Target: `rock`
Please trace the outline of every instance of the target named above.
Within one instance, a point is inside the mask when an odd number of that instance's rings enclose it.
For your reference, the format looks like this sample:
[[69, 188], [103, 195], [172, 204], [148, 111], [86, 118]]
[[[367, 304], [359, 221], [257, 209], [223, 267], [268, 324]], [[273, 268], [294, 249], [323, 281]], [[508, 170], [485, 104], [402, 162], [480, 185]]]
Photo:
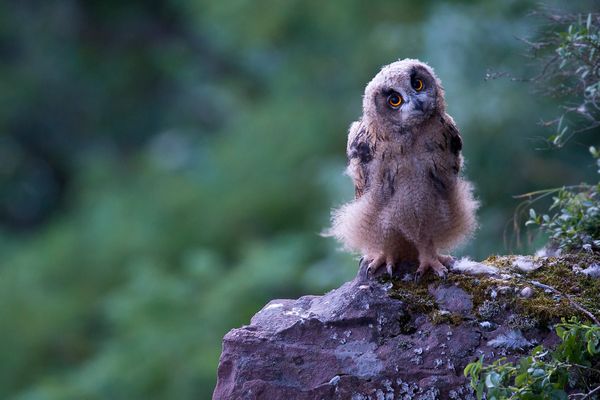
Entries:
[[437, 304], [440, 309], [461, 315], [462, 316], [470, 316], [473, 308], [472, 296], [467, 293], [463, 290], [455, 286], [431, 284], [429, 288], [429, 293], [434, 297]]
[[489, 321], [483, 321], [479, 323], [479, 325], [483, 330], [488, 331], [496, 330], [497, 326], [495, 323]]
[[564, 298], [568, 295], [574, 302], [584, 298], [592, 314], [600, 315], [600, 281], [570, 268], [577, 262], [600, 265], [600, 254], [583, 256], [568, 255], [547, 259], [536, 259], [535, 268], [523, 275], [524, 270], [514, 267], [515, 256], [493, 256], [481, 264], [495, 269], [496, 273], [473, 276], [467, 267], [464, 273], [451, 272], [445, 281], [431, 278], [420, 284], [411, 279], [402, 279], [408, 272], [394, 280], [367, 277], [363, 271], [352, 281], [322, 296], [305, 296], [295, 300], [273, 300], [251, 319], [250, 325], [231, 330], [223, 339], [223, 346], [213, 400], [250, 399], [284, 400], [333, 399], [367, 400], [392, 399], [475, 399], [463, 371], [466, 364], [484, 355], [488, 363], [503, 355], [513, 362], [539, 344], [551, 349], [558, 341], [552, 327], [561, 317], [576, 316], [586, 318]]
[[600, 265], [595, 263], [585, 268], [587, 269], [580, 270], [580, 274], [581, 273], [587, 276], [595, 278], [600, 278]]
[[529, 298], [533, 296], [534, 292], [532, 288], [528, 286], [526, 287], [524, 287], [520, 292], [520, 296], [525, 298]]
[[[449, 398], [474, 399], [472, 392], [462, 372], [467, 363], [484, 354], [491, 355], [494, 350], [488, 342], [500, 334], [511, 339], [509, 328], [489, 323], [482, 327], [474, 318], [472, 296], [462, 289], [439, 281], [429, 284], [428, 291], [433, 298], [432, 307], [437, 307], [445, 313], [459, 316], [458, 326], [451, 322], [434, 324], [426, 310], [414, 311], [408, 301], [391, 298], [392, 285], [374, 280], [366, 281], [358, 278], [322, 296], [305, 296], [295, 300], [273, 300], [252, 318], [250, 325], [230, 331], [223, 339], [223, 349], [218, 370], [218, 382], [213, 396], [214, 400], [237, 399], [405, 399], [444, 399]], [[526, 343], [524, 337], [518, 344]]]

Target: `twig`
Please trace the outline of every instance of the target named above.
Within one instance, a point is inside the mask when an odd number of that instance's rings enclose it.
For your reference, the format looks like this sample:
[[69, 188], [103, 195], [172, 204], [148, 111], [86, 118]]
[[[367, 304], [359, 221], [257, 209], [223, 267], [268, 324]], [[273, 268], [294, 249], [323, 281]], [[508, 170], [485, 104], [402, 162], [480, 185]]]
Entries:
[[600, 391], [600, 386], [598, 386], [591, 391], [584, 395], [582, 394], [576, 394], [578, 395], [582, 395], [584, 396], [580, 399], [583, 400], [590, 398], [593, 394], [594, 394]]
[[579, 368], [595, 372], [595, 373], [600, 374], [600, 370], [594, 368], [579, 364], [573, 363], [564, 363], [565, 366], [570, 367], [568, 366], [573, 366]]

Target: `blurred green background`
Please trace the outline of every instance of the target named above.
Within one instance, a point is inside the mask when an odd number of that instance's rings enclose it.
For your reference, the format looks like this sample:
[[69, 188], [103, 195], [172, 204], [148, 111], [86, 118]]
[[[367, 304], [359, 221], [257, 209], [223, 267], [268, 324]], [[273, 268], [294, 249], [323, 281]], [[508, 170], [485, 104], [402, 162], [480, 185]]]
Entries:
[[[585, 150], [593, 142], [590, 134], [577, 137], [562, 151], [549, 150], [543, 140], [551, 133], [538, 122], [558, 115], [557, 103], [540, 95], [529, 83], [508, 79], [484, 80], [489, 71], [507, 72], [517, 77], [531, 76], [540, 65], [527, 56], [527, 48], [518, 38], [534, 38], [543, 21], [527, 15], [537, 7], [535, 1], [248, 1], [124, 1], [1, 1], [0, 7], [0, 399], [209, 399], [214, 387], [222, 337], [229, 329], [242, 325], [271, 298], [323, 293], [355, 275], [357, 260], [336, 250], [338, 244], [317, 235], [328, 223], [330, 208], [353, 197], [352, 182], [343, 175], [347, 126], [360, 115], [362, 89], [382, 65], [403, 57], [420, 58], [433, 66], [445, 85], [449, 112], [456, 120], [463, 135], [467, 177], [474, 181], [481, 202], [480, 227], [473, 241], [457, 253], [483, 259], [492, 253], [531, 252], [537, 244], [517, 248], [504, 241], [505, 226], [518, 202], [510, 196], [532, 190], [594, 179], [595, 169]], [[592, 11], [593, 1], [576, 1], [567, 6], [577, 11]]]

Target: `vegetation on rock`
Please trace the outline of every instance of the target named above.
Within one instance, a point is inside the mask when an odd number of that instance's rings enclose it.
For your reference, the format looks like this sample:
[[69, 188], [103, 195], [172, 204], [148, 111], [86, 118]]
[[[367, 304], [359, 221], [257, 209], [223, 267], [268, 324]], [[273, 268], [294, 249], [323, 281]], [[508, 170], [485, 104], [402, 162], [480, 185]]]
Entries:
[[[592, 185], [584, 184], [532, 192], [518, 197], [527, 199], [517, 208], [517, 213], [525, 207], [549, 196], [553, 196], [548, 212], [540, 213], [531, 208], [526, 226], [537, 226], [550, 237], [546, 253], [564, 254], [560, 257], [542, 257], [541, 266], [518, 280], [525, 280], [545, 290], [520, 301], [519, 307], [524, 317], [551, 324], [559, 317], [578, 314], [584, 321], [574, 317], [556, 324], [554, 328], [560, 341], [553, 351], [539, 345], [527, 356], [511, 362], [505, 356], [486, 365], [483, 356], [465, 368], [464, 374], [469, 377], [479, 399], [498, 400], [503, 399], [538, 400], [551, 399], [597, 399], [600, 395], [600, 327], [597, 319], [600, 314], [600, 302], [597, 270], [600, 266], [597, 253], [600, 249], [600, 183]], [[542, 53], [550, 51], [550, 55], [536, 80], [543, 82], [546, 94], [560, 96], [565, 100], [562, 116], [548, 124], [556, 124], [556, 133], [550, 137], [550, 143], [560, 149], [574, 134], [600, 127], [600, 14], [591, 13], [584, 15], [552, 14], [550, 31], [541, 42], [531, 44], [533, 51]], [[590, 150], [600, 171], [600, 153], [593, 145]]]
[[[541, 72], [534, 80], [538, 87], [543, 85], [543, 93], [563, 99], [563, 114], [555, 120], [546, 124], [556, 126], [556, 133], [549, 138], [550, 143], [559, 148], [563, 147], [569, 139], [578, 133], [590, 131], [600, 126], [600, 13], [589, 13], [586, 15], [552, 14], [549, 32], [538, 42], [530, 44], [535, 54], [541, 53], [545, 61]], [[550, 245], [566, 251], [589, 251], [600, 250], [600, 183], [591, 185], [583, 184], [532, 192], [517, 197], [528, 199], [524, 205], [528, 205], [551, 195], [553, 196], [549, 212], [539, 214], [533, 209], [529, 210], [529, 219], [525, 225], [537, 225], [550, 236]], [[600, 174], [600, 152], [592, 145], [589, 151], [595, 159]]]
[[583, 323], [572, 317], [568, 322], [564, 320], [556, 326], [556, 333], [562, 342], [553, 351], [540, 346], [535, 347], [529, 356], [521, 358], [518, 362], [509, 362], [505, 356], [486, 366], [483, 355], [478, 361], [468, 364], [464, 371], [465, 376], [470, 378], [472, 387], [475, 389], [478, 399], [482, 400], [485, 392], [486, 400], [502, 400], [506, 399], [523, 400], [538, 400], [595, 399], [600, 393], [600, 326]]

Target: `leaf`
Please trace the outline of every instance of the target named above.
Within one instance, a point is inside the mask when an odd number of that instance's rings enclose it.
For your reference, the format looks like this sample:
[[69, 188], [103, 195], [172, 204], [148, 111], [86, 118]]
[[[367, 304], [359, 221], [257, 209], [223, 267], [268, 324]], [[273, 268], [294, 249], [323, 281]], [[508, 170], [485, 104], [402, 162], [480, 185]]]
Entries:
[[589, 354], [594, 355], [596, 354], [596, 350], [595, 345], [593, 342], [589, 341], [587, 344], [587, 350]]
[[525, 372], [520, 374], [515, 377], [515, 385], [518, 387], [524, 387], [528, 380], [528, 374]]
[[533, 208], [529, 210], [529, 215], [531, 219], [535, 220], [536, 218], [536, 213], [534, 209]]
[[568, 400], [568, 396], [567, 394], [564, 390], [556, 389], [550, 393], [550, 398], [553, 400]]
[[465, 367], [463, 372], [465, 377], [468, 377], [473, 369], [474, 369], [474, 366], [475, 362], [471, 362], [473, 363], [466, 364], [468, 365]]
[[479, 383], [476, 388], [476, 393], [478, 400], [482, 400], [483, 399], [484, 387], [483, 383]]
[[500, 375], [497, 373], [493, 371], [487, 374], [486, 373], [485, 383], [486, 387], [491, 388], [497, 387], [499, 385], [500, 381]]
[[558, 337], [562, 340], [564, 340], [565, 334], [565, 329], [561, 326], [556, 326], [555, 330]]

